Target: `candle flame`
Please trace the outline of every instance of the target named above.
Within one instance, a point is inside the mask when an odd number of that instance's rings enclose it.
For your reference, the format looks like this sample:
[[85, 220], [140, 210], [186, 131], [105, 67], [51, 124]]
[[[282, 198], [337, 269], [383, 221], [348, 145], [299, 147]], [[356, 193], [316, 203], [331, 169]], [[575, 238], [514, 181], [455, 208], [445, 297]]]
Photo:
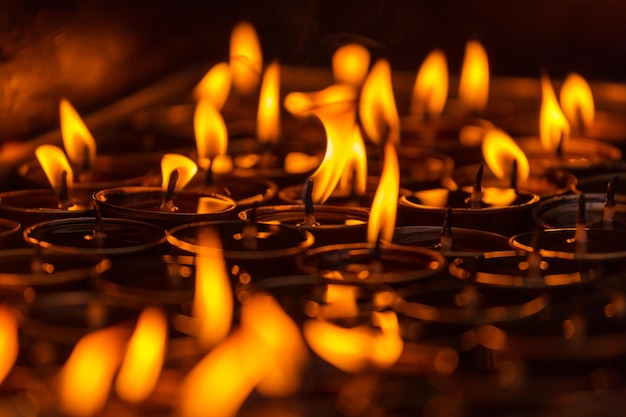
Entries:
[[193, 178], [197, 171], [197, 165], [190, 159], [182, 155], [176, 154], [165, 154], [162, 158], [161, 162], [162, 182], [162, 189], [165, 193], [167, 189], [169, 180], [171, 175], [174, 170], [178, 170], [178, 180], [176, 184], [175, 191], [179, 191]]
[[59, 378], [59, 392], [60, 408], [66, 415], [75, 416], [93, 416], [104, 408], [115, 372], [122, 360], [124, 349], [128, 336], [128, 329], [120, 326], [95, 331], [83, 337], [76, 345], [67, 361], [60, 371]]
[[214, 346], [227, 337], [231, 328], [233, 309], [233, 300], [232, 291], [222, 251], [220, 238], [215, 231], [203, 230], [198, 237], [198, 243], [204, 250], [196, 256], [196, 271], [195, 290], [193, 308], [193, 315], [198, 321], [198, 338], [201, 345], [207, 348]]
[[48, 180], [55, 191], [58, 191], [61, 187], [61, 180], [63, 171], [67, 172], [66, 181], [67, 188], [71, 190], [73, 183], [73, 172], [69, 162], [65, 154], [61, 148], [53, 145], [41, 145], [36, 148], [35, 154]]
[[393, 90], [391, 76], [391, 68], [387, 60], [381, 59], [375, 63], [365, 81], [362, 89], [359, 110], [362, 126], [367, 136], [372, 143], [378, 144], [388, 140], [395, 144], [400, 143], [400, 123]]
[[260, 94], [257, 121], [257, 137], [260, 142], [265, 143], [276, 143], [280, 136], [280, 106], [279, 102], [280, 98], [280, 66], [278, 62], [274, 62], [266, 68], [263, 78]]
[[263, 60], [260, 44], [254, 27], [249, 22], [241, 22], [234, 27], [231, 34], [230, 43], [230, 65], [232, 80], [232, 84], [235, 90], [244, 94], [248, 94], [254, 91], [259, 83]]
[[127, 351], [115, 384], [115, 389], [120, 398], [131, 403], [139, 403], [143, 401], [151, 394], [155, 387], [162, 368], [167, 340], [167, 320], [164, 313], [159, 309], [150, 306], [142, 312], [139, 318], [134, 332], [128, 344]]
[[358, 88], [363, 84], [369, 68], [370, 60], [370, 55], [368, 49], [358, 44], [347, 44], [337, 49], [333, 55], [332, 60], [332, 69], [335, 82], [348, 84]]
[[493, 128], [487, 130], [482, 143], [482, 151], [484, 160], [489, 168], [497, 178], [502, 179], [511, 178], [512, 174], [511, 170], [513, 166], [513, 162], [517, 160], [517, 177], [520, 182], [525, 182], [530, 174], [529, 162], [523, 151], [508, 134], [501, 130]]
[[571, 73], [566, 78], [561, 88], [560, 95], [560, 102], [564, 113], [572, 126], [579, 126], [583, 129], [587, 129], [593, 124], [595, 116], [595, 110], [594, 101], [591, 89], [588, 83], [583, 77], [576, 73]]
[[484, 111], [487, 105], [489, 92], [489, 67], [487, 53], [481, 44], [476, 41], [468, 41], [466, 45], [465, 53], [459, 84], [459, 97], [468, 112], [480, 112]]
[[399, 192], [399, 181], [400, 177], [397, 153], [393, 143], [389, 142], [385, 143], [384, 162], [383, 168], [378, 187], [375, 194], [368, 223], [367, 236], [368, 242], [375, 243], [378, 239], [380, 232], [384, 240], [391, 241], [393, 236], [393, 229], [395, 226], [397, 205]]
[[313, 316], [320, 319], [326, 319], [348, 317], [354, 317], [358, 315], [357, 295], [358, 287], [355, 286], [345, 285], [330, 284], [326, 286], [324, 297], [324, 303]]
[[17, 358], [19, 348], [18, 335], [18, 322], [16, 313], [12, 309], [7, 306], [0, 304], [0, 385], [11, 370]]
[[570, 137], [570, 127], [568, 122], [558, 103], [556, 96], [549, 78], [544, 74], [541, 79], [542, 95], [542, 100], [540, 112], [540, 139], [543, 147], [546, 151], [555, 152], [560, 145], [564, 150]]
[[207, 99], [212, 102], [216, 109], [221, 110], [223, 107], [229, 95], [232, 83], [231, 70], [227, 62], [221, 62], [214, 65], [205, 75], [195, 88], [194, 91], [194, 97], [198, 100]]
[[354, 108], [357, 95], [356, 91], [353, 87], [346, 84], [334, 84], [324, 89], [313, 92], [293, 92], [288, 94], [285, 98], [284, 104], [286, 109], [296, 117], [306, 117], [314, 115], [320, 117], [324, 115], [331, 115], [340, 112], [346, 111]]
[[[67, 99], [61, 99], [60, 104], [60, 119], [61, 131], [64, 147], [70, 161], [75, 165], [80, 167], [85, 166], [86, 162], [94, 161], [96, 156], [96, 143], [80, 116]], [[89, 157], [89, 161], [84, 160]]]
[[365, 144], [359, 129], [355, 128], [347, 146], [348, 154], [348, 160], [337, 187], [341, 195], [347, 195], [352, 192], [358, 195], [364, 195], [366, 190], [367, 182], [367, 158]]
[[198, 162], [204, 169], [208, 169], [210, 165], [214, 163], [216, 159], [222, 157], [226, 154], [228, 143], [228, 137], [226, 125], [220, 112], [211, 99], [207, 97], [203, 97], [197, 104], [194, 115], [194, 127], [197, 151], [198, 153]]
[[449, 80], [447, 62], [445, 54], [440, 50], [433, 50], [426, 58], [422, 64], [416, 78], [413, 90], [413, 94], [410, 109], [410, 113], [415, 116], [420, 120], [424, 120], [426, 115], [433, 116], [437, 116], [442, 113], [446, 103], [448, 92]]

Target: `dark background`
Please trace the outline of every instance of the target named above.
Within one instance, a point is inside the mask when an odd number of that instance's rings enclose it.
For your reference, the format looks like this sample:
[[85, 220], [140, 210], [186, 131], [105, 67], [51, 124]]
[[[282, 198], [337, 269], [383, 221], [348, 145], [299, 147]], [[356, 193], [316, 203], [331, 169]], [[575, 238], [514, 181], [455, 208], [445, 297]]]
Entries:
[[345, 0], [309, 0], [177, 1], [157, 0], [142, 2], [60, 0], [0, 0], [0, 140], [24, 140], [58, 125], [58, 98], [67, 96], [84, 115], [179, 69], [198, 63], [227, 60], [230, 29], [237, 21], [248, 20], [257, 27], [266, 60], [277, 58], [284, 64], [299, 66], [329, 66], [331, 53], [345, 42], [360, 42], [369, 47], [374, 57], [386, 56], [395, 69], [416, 70], [428, 52], [437, 47], [446, 50], [451, 72], [458, 72], [466, 40], [472, 38], [480, 40], [488, 51], [492, 74], [537, 77], [542, 70], [548, 70], [553, 78], [559, 78], [571, 71], [577, 71], [590, 80], [626, 81], [626, 1], [617, 0], [574, 1], [570, 0], [478, 1]]

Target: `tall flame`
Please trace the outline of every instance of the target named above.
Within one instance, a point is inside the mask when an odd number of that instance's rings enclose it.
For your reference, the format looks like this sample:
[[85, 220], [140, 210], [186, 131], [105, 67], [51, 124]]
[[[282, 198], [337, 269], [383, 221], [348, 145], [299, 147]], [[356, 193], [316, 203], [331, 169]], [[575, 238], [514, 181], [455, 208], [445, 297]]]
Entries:
[[489, 92], [489, 67], [487, 53], [481, 44], [476, 41], [468, 41], [466, 45], [465, 54], [459, 83], [459, 97], [468, 112], [480, 112], [484, 111], [487, 105]]
[[53, 189], [59, 190], [61, 186], [62, 173], [66, 171], [66, 184], [70, 189], [73, 184], [73, 172], [69, 162], [67, 159], [65, 154], [61, 148], [53, 145], [40, 145], [35, 152], [36, 156], [46, 175]]
[[[77, 166], [84, 166], [88, 162], [94, 161], [96, 156], [96, 143], [80, 116], [67, 99], [61, 99], [60, 104], [60, 120], [61, 130], [64, 147], [71, 162]], [[84, 160], [88, 157], [88, 161]]]
[[67, 361], [60, 371], [59, 380], [59, 392], [60, 408], [67, 416], [91, 416], [101, 411], [106, 402], [114, 375], [122, 360], [124, 349], [128, 336], [128, 329], [120, 326], [96, 331], [85, 336], [78, 342]]
[[134, 332], [129, 342], [123, 362], [115, 384], [115, 389], [120, 398], [130, 403], [139, 403], [143, 401], [151, 394], [155, 387], [162, 368], [167, 340], [167, 320], [164, 313], [159, 309], [150, 306], [142, 312], [139, 318]]
[[367, 136], [372, 143], [378, 144], [386, 140], [398, 145], [400, 141], [400, 123], [393, 90], [391, 76], [391, 68], [387, 60], [381, 59], [375, 63], [364, 83], [362, 90], [359, 107], [359, 112], [363, 128]]
[[199, 163], [204, 169], [208, 169], [209, 165], [214, 163], [216, 159], [226, 154], [228, 143], [228, 138], [227, 129], [223, 118], [218, 109], [214, 104], [211, 98], [207, 97], [203, 97], [197, 104], [194, 115], [194, 129]]
[[495, 128], [487, 130], [482, 143], [482, 149], [483, 157], [487, 165], [494, 175], [500, 179], [511, 178], [512, 174], [513, 160], [517, 161], [517, 177], [519, 181], [524, 182], [528, 178], [530, 171], [528, 159], [523, 151], [508, 134], [501, 130]]
[[391, 242], [393, 235], [393, 229], [395, 226], [397, 205], [399, 192], [399, 181], [400, 177], [397, 153], [393, 143], [387, 142], [385, 146], [383, 170], [380, 179], [378, 187], [375, 194], [368, 223], [367, 236], [368, 242], [375, 243], [378, 239], [379, 233], [383, 232], [381, 238]]
[[194, 97], [198, 100], [207, 99], [212, 102], [216, 109], [221, 110], [223, 107], [229, 95], [232, 83], [231, 72], [229, 65], [225, 62], [221, 62], [214, 65], [205, 75], [195, 88], [194, 91]]
[[220, 239], [216, 232], [205, 230], [198, 237], [198, 243], [205, 249], [196, 256], [196, 276], [193, 309], [193, 316], [199, 321], [198, 338], [201, 345], [208, 348], [214, 346], [221, 341], [226, 338], [231, 328], [233, 309], [233, 295], [221, 247]]
[[230, 43], [230, 65], [232, 78], [232, 82], [234, 89], [241, 93], [246, 94], [252, 93], [259, 83], [263, 60], [260, 44], [254, 27], [249, 22], [241, 22], [234, 27], [231, 34]]
[[18, 322], [16, 314], [12, 309], [7, 306], [0, 304], [0, 385], [11, 370], [17, 358], [19, 346], [18, 337]]
[[542, 100], [540, 112], [540, 138], [542, 146], [546, 151], [555, 152], [559, 146], [565, 148], [570, 136], [570, 127], [567, 119], [561, 109], [558, 102], [550, 80], [547, 75], [543, 75], [541, 79], [542, 95]]
[[337, 49], [333, 55], [332, 60], [332, 69], [335, 82], [340, 83], [344, 83], [352, 85], [358, 88], [363, 84], [369, 68], [370, 60], [370, 55], [368, 49], [358, 44], [347, 44]]
[[172, 173], [176, 170], [178, 171], [178, 180], [176, 183], [175, 191], [180, 191], [194, 176], [197, 172], [198, 167], [192, 160], [182, 155], [176, 154], [164, 154], [161, 161], [162, 183], [162, 189], [167, 191], [168, 184]]
[[582, 130], [587, 129], [593, 124], [595, 116], [595, 110], [594, 101], [591, 89], [588, 83], [583, 77], [576, 73], [571, 73], [566, 78], [561, 88], [560, 95], [560, 102], [563, 111], [571, 125], [582, 128]]
[[422, 64], [418, 72], [414, 86], [410, 109], [410, 113], [415, 116], [420, 120], [424, 120], [426, 115], [433, 116], [437, 116], [441, 114], [445, 106], [448, 93], [449, 79], [446, 55], [440, 50], [433, 50], [426, 58]]
[[257, 121], [257, 137], [260, 142], [265, 143], [276, 143], [280, 136], [280, 66], [278, 62], [274, 62], [266, 68], [263, 78], [260, 94]]
[[365, 145], [359, 128], [355, 128], [347, 146], [348, 153], [348, 159], [343, 173], [339, 181], [338, 188], [343, 194], [347, 194], [353, 192], [357, 195], [364, 195], [366, 190], [367, 182], [367, 158]]

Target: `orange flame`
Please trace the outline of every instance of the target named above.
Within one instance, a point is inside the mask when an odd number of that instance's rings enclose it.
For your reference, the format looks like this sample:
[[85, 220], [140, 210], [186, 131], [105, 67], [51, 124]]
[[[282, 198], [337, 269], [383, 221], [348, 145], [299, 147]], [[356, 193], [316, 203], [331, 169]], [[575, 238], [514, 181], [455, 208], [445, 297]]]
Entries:
[[288, 94], [285, 98], [284, 104], [286, 109], [295, 116], [300, 117], [307, 117], [313, 115], [317, 116], [321, 118], [325, 115], [331, 115], [349, 110], [354, 109], [357, 92], [353, 87], [345, 84], [334, 84], [322, 90], [313, 92], [293, 92]]
[[213, 66], [205, 75], [195, 88], [194, 91], [194, 97], [198, 100], [206, 99], [210, 100], [217, 110], [221, 110], [223, 107], [229, 95], [232, 82], [230, 66], [224, 61]]
[[397, 205], [399, 192], [399, 163], [394, 143], [388, 142], [385, 145], [383, 170], [381, 175], [379, 184], [375, 194], [368, 223], [367, 236], [368, 242], [375, 243], [378, 239], [380, 232], [384, 240], [391, 241], [393, 236], [393, 229], [395, 226]]
[[355, 317], [358, 313], [358, 307], [356, 301], [358, 288], [355, 286], [330, 284], [326, 286], [324, 297], [325, 304], [317, 317], [323, 319], [345, 317]]
[[246, 22], [241, 22], [234, 27], [230, 39], [230, 64], [233, 87], [239, 92], [245, 94], [249, 94], [258, 86], [263, 62], [260, 44], [255, 30], [253, 26]]
[[459, 98], [469, 112], [480, 112], [484, 111], [487, 105], [489, 92], [489, 67], [487, 53], [481, 44], [476, 41], [468, 41], [466, 45], [465, 54], [459, 83]]
[[66, 181], [67, 188], [71, 190], [73, 183], [73, 172], [69, 162], [67, 159], [63, 150], [56, 146], [52, 145], [42, 145], [36, 148], [35, 154], [51, 185], [55, 190], [59, 190], [61, 186], [62, 171], [67, 172]]
[[139, 403], [143, 401], [151, 394], [155, 387], [162, 368], [167, 340], [167, 320], [164, 313], [159, 309], [151, 307], [144, 310], [139, 318], [134, 332], [129, 342], [126, 354], [115, 384], [115, 389], [120, 398], [131, 403]]
[[19, 348], [18, 335], [18, 320], [15, 312], [7, 306], [0, 304], [0, 385], [11, 370], [17, 358]]
[[583, 129], [587, 129], [593, 124], [595, 116], [595, 110], [594, 101], [591, 89], [589, 85], [583, 77], [576, 73], [571, 73], [566, 78], [562, 86], [560, 93], [560, 101], [563, 111], [571, 125], [575, 126], [579, 126]]
[[72, 163], [78, 166], [85, 166], [85, 157], [89, 157], [89, 161], [94, 161], [96, 156], [96, 143], [83, 121], [72, 105], [65, 99], [60, 100], [60, 120], [63, 143], [69, 159]]
[[372, 316], [374, 324], [381, 328], [382, 335], [376, 338], [372, 347], [372, 355], [371, 359], [375, 366], [382, 369], [390, 367], [397, 361], [401, 354], [403, 349], [403, 342], [400, 336], [400, 330], [397, 315], [392, 311], [385, 311], [383, 312], [373, 312]]
[[218, 158], [226, 154], [228, 143], [228, 137], [226, 125], [219, 111], [214, 105], [210, 98], [206, 97], [200, 100], [196, 107], [194, 115], [194, 125], [196, 144], [198, 155], [198, 161], [202, 168], [207, 169]]
[[128, 336], [128, 329], [117, 326], [93, 332], [85, 336], [78, 342], [66, 363], [60, 371], [59, 380], [59, 392], [60, 408], [65, 414], [73, 416], [91, 416], [102, 410], [106, 402], [115, 372], [122, 360], [124, 349]]
[[266, 68], [263, 78], [260, 94], [257, 121], [257, 137], [260, 142], [265, 143], [276, 143], [280, 136], [280, 106], [279, 102], [280, 98], [280, 65], [276, 62], [274, 62]]
[[364, 47], [358, 44], [347, 44], [337, 49], [333, 55], [332, 60], [332, 68], [335, 82], [340, 83], [345, 83], [356, 87], [360, 87], [365, 79], [369, 68], [370, 60], [370, 55], [368, 50]]
[[362, 126], [367, 136], [372, 143], [378, 144], [385, 140], [398, 144], [400, 140], [400, 123], [393, 90], [391, 76], [391, 68], [388, 61], [381, 59], [375, 63], [364, 83], [362, 90], [359, 108]]
[[196, 272], [195, 291], [193, 307], [193, 315], [198, 321], [199, 326], [198, 333], [198, 338], [201, 345], [208, 348], [214, 346], [221, 341], [226, 338], [231, 328], [233, 309], [233, 299], [232, 290], [223, 256], [220, 239], [216, 232], [205, 231], [198, 236], [199, 245], [205, 249], [196, 256]]
[[348, 153], [348, 159], [343, 174], [340, 179], [338, 186], [341, 193], [346, 194], [353, 192], [359, 195], [365, 194], [367, 183], [367, 158], [365, 145], [359, 128], [355, 128], [353, 134], [350, 139], [350, 144], [347, 144]]
[[540, 112], [540, 138], [542, 146], [546, 151], [555, 152], [560, 144], [564, 150], [569, 139], [570, 133], [570, 126], [557, 101], [556, 96], [549, 78], [544, 74], [541, 79], [542, 93], [542, 100]]
[[500, 179], [511, 178], [512, 175], [511, 170], [513, 166], [513, 161], [517, 160], [518, 180], [522, 182], [526, 181], [530, 172], [529, 163], [527, 158], [523, 151], [508, 134], [501, 130], [497, 129], [488, 129], [482, 143], [482, 149], [483, 157], [487, 165], [496, 177]]
[[174, 170], [177, 170], [179, 175], [178, 180], [176, 184], [175, 191], [179, 191], [193, 178], [197, 171], [197, 165], [190, 159], [182, 155], [176, 154], [165, 154], [162, 158], [161, 162], [162, 182], [162, 188], [164, 192], [167, 190], [169, 180], [171, 175]]
[[436, 116], [440, 115], [443, 111], [447, 100], [449, 80], [447, 62], [445, 54], [440, 50], [433, 50], [425, 59], [417, 75], [413, 90], [413, 94], [410, 109], [410, 113], [421, 120], [425, 120], [425, 115]]

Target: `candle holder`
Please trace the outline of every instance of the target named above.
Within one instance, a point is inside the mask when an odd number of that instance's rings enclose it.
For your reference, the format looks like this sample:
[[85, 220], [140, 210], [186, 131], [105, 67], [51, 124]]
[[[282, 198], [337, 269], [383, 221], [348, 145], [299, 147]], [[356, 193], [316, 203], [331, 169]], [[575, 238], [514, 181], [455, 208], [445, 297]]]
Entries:
[[255, 209], [245, 210], [239, 213], [240, 220], [249, 221], [254, 221], [261, 224], [282, 224], [302, 229], [311, 233], [315, 239], [314, 247], [337, 243], [362, 242], [366, 240], [367, 224], [369, 217], [369, 210], [362, 208], [318, 205], [314, 206], [314, 214], [315, 220], [311, 223], [306, 222], [305, 205], [279, 205], [277, 206], [266, 206]]
[[[626, 179], [626, 171], [621, 170], [621, 171], [601, 174], [584, 177], [579, 179], [575, 187], [575, 190], [580, 193], [589, 194], [597, 194], [606, 193], [608, 185], [615, 177]], [[626, 201], [626, 181], [617, 181], [614, 185], [615, 196], [617, 201]]]
[[385, 284], [392, 285], [398, 285], [431, 277], [441, 271], [446, 264], [445, 258], [437, 252], [417, 247], [411, 247], [389, 244], [377, 245], [365, 243], [352, 243], [350, 244], [339, 244], [324, 246], [309, 250], [297, 259], [297, 267], [304, 272], [318, 276], [326, 282], [359, 285]]
[[23, 244], [23, 240], [20, 234], [21, 226], [19, 222], [13, 220], [5, 219], [0, 218], [0, 249], [5, 249], [16, 248]]
[[18, 222], [24, 227], [44, 221], [57, 219], [93, 216], [93, 203], [91, 200], [87, 201], [71, 201], [69, 208], [59, 208], [59, 196], [51, 189], [41, 189], [39, 190], [27, 190], [9, 191], [0, 193], [0, 217], [10, 219]]
[[[576, 227], [579, 208], [578, 195], [565, 195], [556, 197], [543, 201], [533, 210], [532, 215], [536, 224], [543, 228], [569, 228]], [[585, 212], [586, 226], [592, 228], [597, 227], [604, 228], [603, 220], [606, 198], [606, 194], [585, 194]], [[626, 229], [626, 205], [622, 202], [616, 201], [614, 216], [614, 220], [611, 224], [611, 229]]]
[[187, 189], [210, 193], [221, 194], [227, 196], [235, 201], [237, 209], [241, 210], [262, 205], [270, 201], [277, 195], [278, 189], [278, 185], [274, 182], [270, 180], [251, 175], [246, 176], [233, 174], [213, 174], [213, 179], [207, 182], [206, 178], [207, 174], [206, 171], [200, 171], [190, 183], [186, 187]]
[[[168, 229], [182, 224], [203, 221], [225, 219], [233, 215], [236, 205], [234, 201], [228, 197], [218, 194], [189, 190], [182, 190], [174, 196], [173, 203], [179, 210], [172, 212], [159, 210], [163, 200], [163, 193], [161, 189], [156, 187], [121, 187], [104, 190], [94, 193], [95, 204], [102, 216], [106, 217], [119, 218], [148, 222]], [[203, 213], [198, 213], [197, 209], [201, 198], [206, 198], [210, 209]]]
[[110, 256], [130, 255], [154, 250], [166, 242], [166, 230], [149, 223], [125, 219], [84, 217], [86, 218], [53, 220], [33, 225], [24, 230], [23, 237], [29, 244], [43, 248], [70, 253]]

